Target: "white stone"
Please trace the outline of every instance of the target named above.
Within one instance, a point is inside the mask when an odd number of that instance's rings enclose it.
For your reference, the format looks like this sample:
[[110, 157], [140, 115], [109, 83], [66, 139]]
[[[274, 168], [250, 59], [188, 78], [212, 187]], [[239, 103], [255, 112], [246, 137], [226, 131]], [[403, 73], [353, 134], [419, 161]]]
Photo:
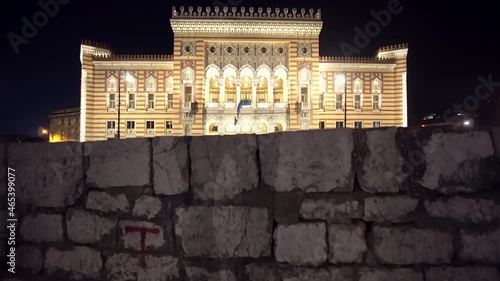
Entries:
[[300, 207], [300, 216], [305, 219], [318, 219], [330, 221], [333, 220], [339, 220], [361, 218], [363, 217], [363, 207], [361, 203], [357, 200], [353, 200], [325, 199], [304, 199]]
[[[145, 228], [151, 230], [157, 231], [157, 233], [146, 233], [145, 244], [145, 249], [146, 251], [149, 247], [154, 249], [159, 248], [165, 245], [164, 231], [162, 227], [153, 223], [149, 222], [125, 221], [120, 221], [119, 225], [122, 234], [121, 238], [125, 247], [130, 249], [141, 250], [141, 233], [128, 228]], [[129, 229], [129, 231], [126, 230]]]
[[62, 215], [40, 214], [31, 214], [24, 217], [21, 222], [20, 231], [22, 237], [25, 241], [34, 242], [63, 242], [63, 230], [62, 226], [63, 220]]
[[478, 162], [494, 154], [491, 137], [487, 132], [481, 131], [477, 131], [469, 133], [439, 133], [433, 134], [430, 141], [423, 149], [425, 161], [427, 165], [426, 170], [421, 180], [419, 181], [421, 185], [429, 189], [439, 191], [445, 193], [460, 191], [473, 191], [479, 188], [472, 186], [471, 180], [483, 178], [486, 171], [480, 171], [480, 167], [484, 168]]
[[362, 263], [363, 260], [363, 256], [367, 249], [365, 238], [365, 227], [364, 223], [359, 223], [355, 224], [333, 224], [328, 226], [329, 246], [329, 262], [333, 264], [340, 263]]
[[345, 128], [336, 130], [302, 131], [273, 134], [259, 135], [259, 148], [263, 181], [279, 192], [297, 190], [308, 192], [353, 191], [354, 174], [352, 170], [352, 155], [354, 147], [352, 134], [353, 130]]
[[185, 270], [189, 280], [194, 281], [237, 281], [237, 278], [234, 272], [229, 270], [221, 270], [213, 272], [208, 272], [206, 269], [197, 267], [186, 267]]
[[406, 216], [417, 208], [418, 204], [418, 199], [410, 198], [411, 197], [400, 195], [402, 196], [380, 197], [370, 197], [364, 199], [364, 221], [387, 222], [399, 222], [403, 221]]
[[186, 257], [210, 257], [214, 258], [249, 257], [255, 258], [269, 256], [271, 255], [271, 234], [272, 226], [269, 210], [262, 208], [227, 206], [222, 207], [197, 207], [179, 208], [175, 211], [178, 218], [175, 227], [175, 233], [181, 241], [181, 245]]
[[72, 250], [63, 250], [63, 251], [53, 248], [48, 249], [45, 256], [45, 264], [44, 266], [50, 276], [51, 275], [60, 271], [66, 272], [70, 275], [71, 279], [78, 280], [85, 278], [99, 279], [103, 265], [100, 253], [93, 249], [81, 246], [77, 246]]
[[460, 260], [468, 262], [495, 263], [500, 263], [500, 229], [496, 229], [495, 231], [484, 232], [480, 233], [468, 233], [464, 231], [461, 231], [460, 234], [462, 245], [459, 252], [459, 256]]
[[160, 195], [171, 195], [180, 194], [189, 191], [189, 169], [190, 169], [188, 161], [189, 157], [189, 153], [186, 138], [170, 137], [161, 137], [152, 139], [153, 153], [153, 171], [154, 175], [153, 180], [155, 194]]
[[149, 138], [136, 138], [138, 139], [114, 140], [99, 142], [90, 142], [84, 143], [85, 151], [89, 159], [89, 167], [87, 173], [86, 183], [102, 188], [113, 187], [142, 186], [150, 184], [150, 167], [151, 157], [150, 153], [151, 141]]
[[367, 154], [363, 159], [362, 169], [356, 173], [361, 189], [367, 192], [376, 193], [380, 192], [389, 193], [394, 193], [398, 192], [402, 183], [407, 178], [402, 169], [404, 161], [396, 142], [396, 138], [397, 128], [388, 128], [383, 130], [366, 131], [367, 137], [366, 143], [368, 150]]
[[55, 144], [43, 143], [22, 143], [8, 145], [8, 166], [15, 169], [16, 198], [17, 202], [25, 207], [29, 205], [40, 207], [49, 207], [53, 208], [72, 206], [82, 193], [83, 187], [83, 160], [82, 145], [79, 143], [59, 143]]
[[489, 281], [496, 281], [500, 280], [500, 276], [496, 267], [474, 266], [466, 266], [462, 267], [437, 267], [429, 268], [425, 273], [425, 280], [428, 281]]
[[[423, 274], [412, 269], [408, 269], [404, 268], [390, 270], [386, 269], [366, 268], [360, 271], [360, 277], [359, 281], [424, 281]], [[439, 281], [445, 281], [444, 279]]]
[[138, 216], [147, 217], [148, 219], [152, 219], [158, 215], [158, 214], [162, 208], [162, 204], [161, 200], [155, 197], [145, 195], [140, 196], [135, 202], [133, 210], [133, 214], [134, 216]]
[[132, 256], [128, 254], [114, 254], [107, 259], [105, 266], [106, 274], [109, 280], [114, 281], [132, 280], [145, 281], [169, 281], [179, 277], [179, 267], [177, 258], [169, 256], [164, 256], [158, 257], [147, 255], [145, 257], [146, 268], [143, 268], [141, 264], [141, 256]]
[[22, 245], [17, 249], [16, 254], [16, 259], [17, 263], [20, 268], [26, 268], [30, 269], [34, 275], [38, 274], [43, 267], [43, 256], [42, 252], [39, 248], [32, 246], [28, 246]]
[[275, 257], [278, 262], [285, 262], [297, 266], [305, 266], [307, 265], [318, 266], [326, 262], [327, 258], [326, 229], [325, 223], [301, 223], [303, 224], [291, 225], [278, 225], [274, 232], [275, 248]]
[[100, 211], [108, 213], [109, 212], [129, 212], [129, 203], [127, 198], [125, 194], [112, 195], [106, 192], [101, 192], [93, 191], [88, 193], [86, 207], [88, 209]]
[[494, 200], [482, 199], [476, 199], [457, 197], [455, 197], [448, 200], [429, 201], [425, 201], [424, 205], [427, 212], [431, 217], [444, 218], [449, 218], [463, 222], [482, 223], [489, 223], [496, 219], [500, 218], [500, 205], [497, 205]]
[[443, 264], [451, 262], [453, 251], [453, 234], [446, 233], [431, 229], [415, 229], [417, 228], [406, 229], [394, 227], [387, 227], [373, 226], [374, 253], [383, 263], [401, 265], [425, 263], [423, 264]]
[[117, 219], [106, 218], [88, 212], [83, 210], [70, 209], [66, 215], [66, 221], [68, 238], [75, 242], [85, 244], [100, 242], [103, 237], [112, 233], [112, 231], [116, 229], [117, 225]]
[[254, 135], [240, 135], [236, 136], [214, 137], [198, 137], [193, 139], [190, 146], [191, 164], [191, 183], [193, 192], [196, 198], [204, 200], [217, 200], [232, 199], [237, 195], [245, 191], [251, 190], [257, 187], [258, 181], [257, 152], [257, 137]]

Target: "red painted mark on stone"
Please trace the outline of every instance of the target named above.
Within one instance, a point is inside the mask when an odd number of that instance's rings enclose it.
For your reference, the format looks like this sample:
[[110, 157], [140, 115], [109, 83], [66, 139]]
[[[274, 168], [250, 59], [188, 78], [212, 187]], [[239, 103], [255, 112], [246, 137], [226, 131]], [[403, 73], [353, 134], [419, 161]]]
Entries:
[[143, 268], [147, 268], [145, 257], [145, 247], [146, 249], [145, 242], [146, 234], [150, 233], [153, 234], [157, 234], [161, 231], [159, 229], [142, 227], [134, 226], [126, 226], [125, 229], [126, 234], [136, 232], [140, 232], [141, 240], [140, 239], [141, 251], [141, 265]]

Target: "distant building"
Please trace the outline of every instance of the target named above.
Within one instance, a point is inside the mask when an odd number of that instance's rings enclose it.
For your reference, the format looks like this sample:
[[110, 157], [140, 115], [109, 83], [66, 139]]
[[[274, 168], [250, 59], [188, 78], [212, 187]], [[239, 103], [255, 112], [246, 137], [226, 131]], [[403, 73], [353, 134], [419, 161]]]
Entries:
[[81, 46], [81, 142], [121, 138], [150, 137], [169, 135], [225, 135], [336, 128], [369, 128], [390, 126], [407, 127], [407, 44], [381, 47], [373, 57], [320, 57], [319, 36], [322, 29], [321, 11], [301, 9], [246, 9], [242, 7], [240, 11], [217, 7], [197, 8], [173, 8], [170, 22], [174, 35], [173, 43], [174, 49], [173, 55], [117, 55], [107, 46], [85, 40]]
[[80, 141], [80, 108], [67, 108], [69, 109], [54, 110], [49, 116], [50, 120], [49, 137], [49, 142], [76, 141]]

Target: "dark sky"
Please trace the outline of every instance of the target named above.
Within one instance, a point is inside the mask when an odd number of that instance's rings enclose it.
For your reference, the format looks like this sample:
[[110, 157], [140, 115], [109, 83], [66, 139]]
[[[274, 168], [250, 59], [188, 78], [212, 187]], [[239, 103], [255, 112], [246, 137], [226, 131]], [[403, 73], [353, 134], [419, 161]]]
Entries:
[[[396, 0], [283, 1], [220, 0], [216, 1], [186, 1], [146, 0], [139, 1], [97, 0], [60, 0], [59, 10], [24, 43], [20, 44], [16, 53], [9, 39], [9, 34], [22, 36], [23, 16], [33, 23], [33, 16], [42, 9], [38, 0], [12, 0], [3, 2], [2, 27], [2, 95], [0, 123], [0, 133], [24, 132], [35, 133], [38, 126], [48, 126], [48, 116], [52, 110], [67, 107], [79, 106], [80, 80], [79, 46], [82, 38], [109, 43], [117, 53], [156, 54], [171, 54], [173, 42], [169, 21], [172, 6], [210, 6], [223, 4], [250, 7], [269, 7], [321, 8], [324, 23], [320, 38], [320, 55], [325, 56], [342, 56], [341, 42], [354, 45], [355, 27], [363, 29], [373, 18], [370, 12], [387, 9], [388, 4]], [[361, 51], [360, 56], [373, 56], [377, 48], [384, 45], [408, 42], [410, 48], [408, 60], [409, 115], [420, 118], [422, 114], [433, 111], [442, 113], [456, 103], [462, 104], [467, 96], [473, 95], [480, 75], [486, 78], [491, 75], [493, 81], [500, 81], [500, 45], [499, 10], [497, 1], [478, 0], [465, 2], [409, 0], [400, 0], [402, 12], [393, 15], [388, 25], [380, 30]], [[487, 101], [481, 101], [478, 105], [480, 111], [487, 108]], [[42, 4], [56, 0], [41, 0]], [[497, 86], [496, 96], [500, 90]]]

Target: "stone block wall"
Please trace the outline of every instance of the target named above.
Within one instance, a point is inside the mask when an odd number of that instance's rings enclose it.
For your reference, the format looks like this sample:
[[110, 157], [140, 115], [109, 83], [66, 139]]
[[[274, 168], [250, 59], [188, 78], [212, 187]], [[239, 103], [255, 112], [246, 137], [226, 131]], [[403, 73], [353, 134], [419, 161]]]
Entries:
[[497, 130], [473, 132], [385, 128], [369, 130], [343, 129], [216, 137], [167, 137], [80, 143], [0, 145], [1, 183], [8, 183], [7, 167], [15, 169], [15, 215], [17, 219], [14, 239], [5, 225], [9, 216], [7, 187], [1, 189], [1, 256], [4, 266], [11, 247], [8, 241], [15, 240], [15, 275], [2, 269], [4, 280], [117, 280], [270, 281], [332, 280], [375, 281], [496, 281], [500, 280], [500, 183], [498, 179], [500, 142]]

